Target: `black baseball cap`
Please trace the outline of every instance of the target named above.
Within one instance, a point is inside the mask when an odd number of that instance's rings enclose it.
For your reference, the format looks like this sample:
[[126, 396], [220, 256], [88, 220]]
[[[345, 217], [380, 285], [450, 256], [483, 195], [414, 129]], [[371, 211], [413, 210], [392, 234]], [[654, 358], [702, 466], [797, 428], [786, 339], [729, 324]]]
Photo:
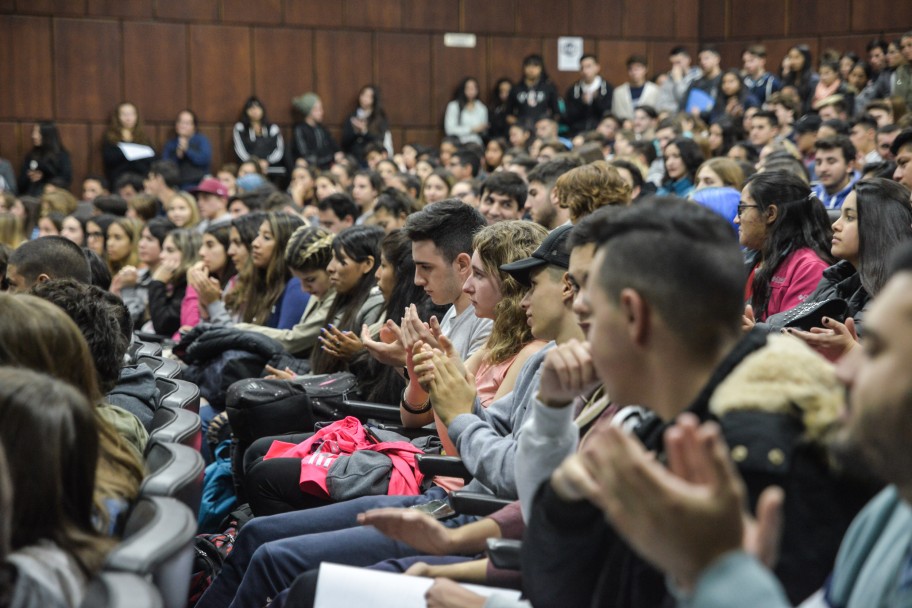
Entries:
[[547, 265], [552, 265], [564, 269], [568, 269], [570, 255], [568, 247], [568, 239], [573, 226], [568, 223], [552, 230], [530, 257], [500, 266], [500, 270], [509, 274], [520, 283], [526, 286], [531, 286], [530, 276], [533, 271]]

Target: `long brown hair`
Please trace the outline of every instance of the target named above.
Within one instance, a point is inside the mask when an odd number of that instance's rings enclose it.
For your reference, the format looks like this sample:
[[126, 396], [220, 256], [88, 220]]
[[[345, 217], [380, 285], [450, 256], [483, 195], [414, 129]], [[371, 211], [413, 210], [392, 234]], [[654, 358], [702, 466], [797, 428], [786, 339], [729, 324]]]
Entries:
[[262, 325], [268, 321], [274, 306], [282, 296], [291, 275], [285, 261], [285, 250], [292, 233], [304, 223], [299, 217], [280, 212], [267, 213], [264, 222], [268, 222], [275, 242], [272, 256], [265, 268], [251, 267], [250, 282], [246, 285], [240, 301], [244, 303], [242, 317], [244, 322]]
[[[72, 385], [93, 405], [100, 405], [102, 400], [93, 361], [85, 339], [79, 329], [64, 311], [51, 303], [31, 295], [0, 293], [0, 364], [28, 369], [47, 374]], [[138, 489], [144, 475], [143, 465], [139, 455], [102, 416], [97, 406], [95, 410], [100, 446], [94, 498], [97, 512], [106, 519], [106, 499], [114, 498], [132, 501], [138, 494]]]
[[142, 119], [137, 106], [130, 102], [121, 102], [114, 110], [111, 116], [110, 122], [105, 134], [105, 138], [108, 143], [115, 144], [122, 142], [122, 130], [124, 127], [119, 118], [119, 112], [122, 107], [128, 105], [132, 106], [136, 110], [137, 120], [136, 124], [132, 132], [133, 136], [132, 143], [142, 144], [152, 146], [152, 142], [148, 135], [145, 133]]

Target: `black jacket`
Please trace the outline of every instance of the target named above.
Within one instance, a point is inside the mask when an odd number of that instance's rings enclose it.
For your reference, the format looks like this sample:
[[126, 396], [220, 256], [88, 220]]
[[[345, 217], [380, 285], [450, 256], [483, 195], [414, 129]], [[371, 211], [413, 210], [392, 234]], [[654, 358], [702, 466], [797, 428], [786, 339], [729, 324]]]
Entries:
[[536, 121], [543, 117], [549, 117], [560, 121], [559, 97], [555, 86], [549, 81], [540, 80], [530, 87], [523, 81], [513, 87], [508, 103], [507, 114], [515, 116], [520, 124], [533, 128]]
[[581, 80], [569, 88], [565, 96], [565, 122], [569, 125], [569, 136], [595, 129], [605, 114], [610, 112], [614, 87], [603, 78], [601, 85], [597, 90], [590, 104], [583, 102], [584, 85]]
[[[755, 504], [762, 490], [773, 482], [786, 488], [784, 541], [777, 573], [793, 601], [801, 601], [820, 586], [830, 569], [844, 531], [871, 493], [835, 480], [814, 449], [800, 441], [802, 429], [797, 417], [753, 411], [727, 413], [721, 422], [724, 435], [731, 446], [744, 446], [748, 457], [737, 463], [747, 487], [751, 506]], [[675, 605], [666, 589], [664, 575], [642, 560], [609, 525], [600, 509], [586, 501], [568, 503], [559, 498], [546, 481], [536, 496], [522, 547], [522, 568], [525, 592], [535, 608], [590, 606], [645, 608]], [[715, 390], [743, 359], [766, 344], [766, 336], [760, 331], [750, 332], [721, 364], [688, 410], [703, 420], [713, 419], [708, 403]], [[662, 436], [668, 425], [656, 417], [645, 419], [636, 432], [646, 447], [663, 457]], [[782, 460], [767, 457], [775, 449], [781, 450]]]
[[316, 167], [320, 169], [328, 169], [332, 165], [335, 153], [339, 150], [337, 143], [321, 124], [311, 126], [305, 122], [296, 124], [293, 130], [292, 153], [292, 162], [298, 158], [304, 158], [311, 167]]

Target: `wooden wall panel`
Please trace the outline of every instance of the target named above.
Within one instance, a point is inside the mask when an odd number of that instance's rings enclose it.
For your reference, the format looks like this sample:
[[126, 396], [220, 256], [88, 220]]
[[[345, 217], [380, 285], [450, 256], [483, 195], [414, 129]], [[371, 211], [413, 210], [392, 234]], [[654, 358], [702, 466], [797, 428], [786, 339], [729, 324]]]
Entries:
[[731, 0], [731, 26], [729, 31], [741, 38], [752, 36], [777, 36], [785, 33], [785, 3], [780, 0]]
[[122, 84], [122, 44], [120, 28], [116, 22], [108, 21], [56, 19], [54, 23], [54, 65], [56, 81], [55, 94], [56, 118], [61, 119], [104, 119], [121, 99], [123, 93]]
[[210, 121], [231, 122], [236, 120], [247, 97], [253, 93], [250, 28], [237, 26], [190, 25], [190, 104], [199, 115]]
[[377, 33], [378, 63], [378, 82], [382, 84], [384, 103], [390, 122], [395, 125], [411, 126], [432, 124], [430, 105], [431, 59], [430, 36], [426, 34], [409, 34]]
[[700, 0], [675, 0], [675, 35], [680, 40], [697, 39], [699, 27]]
[[310, 31], [285, 28], [271, 28], [259, 27], [254, 29], [254, 89], [269, 109], [271, 120], [283, 124], [290, 124], [292, 120], [291, 98], [313, 90], [313, 36]]
[[912, 3], [906, 2], [876, 2], [855, 0], [852, 2], [851, 19], [852, 29], [856, 31], [869, 31], [875, 34], [883, 30], [894, 31], [898, 29], [902, 31], [908, 31], [912, 26]]
[[[635, 54], [648, 56], [649, 49], [646, 41], [636, 41], [598, 40], [596, 46], [603, 76], [616, 86], [626, 81], [627, 77], [626, 62], [628, 57]], [[656, 65], [664, 69], [667, 63], [666, 58], [659, 58], [659, 63], [651, 61], [649, 68], [650, 73], [656, 70]]]
[[556, 2], [552, 0], [524, 0], [516, 4], [516, 31], [528, 34], [539, 34], [566, 35], [569, 29], [569, 23], [568, 4], [564, 2]]
[[543, 48], [541, 38], [490, 36], [488, 40], [489, 44], [488, 52], [489, 72], [492, 83], [502, 76], [509, 78], [515, 83], [522, 75], [522, 64], [523, 58], [530, 54], [543, 54]]
[[12, 164], [17, 180], [18, 178], [24, 151], [20, 150], [19, 143], [19, 131], [21, 126], [19, 122], [0, 122], [0, 158], [4, 158]]
[[699, 14], [699, 20], [698, 37], [702, 39], [717, 40], [723, 38], [727, 35], [727, 15], [730, 9], [728, 0], [700, 0], [701, 4]]
[[626, 0], [626, 5], [624, 13], [622, 33], [624, 37], [665, 37], [675, 31], [674, 4], [668, 0]]
[[402, 9], [400, 0], [387, 0], [381, 3], [374, 0], [337, 0], [343, 3], [343, 16], [345, 25], [360, 28], [369, 28], [390, 29], [399, 28], [401, 24]]
[[442, 128], [433, 129], [431, 128], [420, 129], [422, 128], [406, 128], [403, 133], [400, 145], [411, 143], [426, 145], [436, 149], [442, 135]]
[[16, 8], [16, 4], [15, 0], [0, 0], [0, 13], [10, 13], [15, 12]]
[[461, 31], [460, 24], [460, 5], [457, 1], [402, 0], [401, 11], [402, 27], [406, 29], [427, 30], [445, 32], [454, 32]]
[[[514, 0], [500, 0], [494, 2], [490, 0], [462, 0], [465, 32], [486, 33], [491, 32], [511, 34], [515, 32], [515, 23]], [[524, 0], [515, 0], [520, 3]]]
[[217, 20], [219, 16], [218, 5], [218, 0], [155, 0], [156, 16], [160, 19], [172, 21], [213, 21]]
[[433, 122], [441, 124], [446, 105], [450, 100], [459, 83], [465, 76], [472, 76], [479, 80], [482, 100], [487, 104], [489, 93], [498, 76], [493, 74], [488, 74], [486, 45], [482, 43], [471, 49], [444, 47], [442, 35], [433, 35], [431, 42], [431, 117]]
[[57, 123], [58, 128], [61, 138], [71, 157], [73, 176], [71, 187], [72, 192], [81, 192], [82, 176], [86, 175], [89, 171], [91, 152], [91, 143], [88, 125], [81, 123]]
[[[830, 32], [841, 33], [849, 30], [850, 10], [850, 0], [832, 0], [827, 3], [795, 2], [789, 3], [788, 24], [788, 30], [790, 34], [818, 34]], [[874, 3], [864, 3], [869, 5]]]
[[285, 3], [285, 23], [315, 27], [319, 26], [326, 27], [339, 27], [343, 24], [342, 7], [342, 2], [337, 0], [330, 2], [323, 0], [290, 0]]
[[17, 12], [27, 14], [42, 14], [60, 16], [78, 16], [86, 14], [86, 0], [17, 0], [16, 4]]
[[600, 37], [620, 37], [622, 28], [622, 16], [624, 12], [624, 0], [569, 0], [569, 24], [568, 31], [578, 35]]
[[186, 25], [180, 24], [145, 22], [127, 22], [123, 24], [124, 47], [124, 97], [138, 104], [145, 120], [173, 122], [179, 110], [190, 105], [188, 80], [190, 67], [186, 60], [188, 44]]
[[372, 64], [373, 52], [372, 34], [359, 32], [327, 31], [316, 31], [315, 36], [315, 90], [319, 92], [324, 102], [326, 116], [325, 121], [331, 124], [341, 124], [354, 109], [358, 91], [362, 86], [374, 81], [374, 73]]
[[226, 22], [237, 22], [254, 24], [267, 23], [280, 23], [282, 19], [282, 0], [257, 0], [253, 3], [249, 0], [222, 0], [222, 19]]
[[104, 17], [152, 18], [153, 13], [153, 0], [88, 0], [88, 14], [92, 16]]
[[[101, 149], [104, 136], [107, 129], [107, 122], [93, 122], [89, 124], [89, 147], [90, 153], [88, 166], [89, 166], [88, 174], [93, 174], [104, 175], [104, 169]], [[78, 179], [81, 183], [82, 176], [74, 175], [74, 181]], [[80, 196], [82, 191], [77, 191]], [[73, 193], [78, 193], [74, 189]], [[109, 185], [113, 188], [113, 184]]]
[[2, 16], [0, 20], [0, 55], [0, 81], [3, 85], [0, 89], [0, 116], [7, 117], [24, 118], [28, 120], [54, 118], [53, 97], [54, 79], [51, 49], [52, 45], [51, 20], [42, 17]]

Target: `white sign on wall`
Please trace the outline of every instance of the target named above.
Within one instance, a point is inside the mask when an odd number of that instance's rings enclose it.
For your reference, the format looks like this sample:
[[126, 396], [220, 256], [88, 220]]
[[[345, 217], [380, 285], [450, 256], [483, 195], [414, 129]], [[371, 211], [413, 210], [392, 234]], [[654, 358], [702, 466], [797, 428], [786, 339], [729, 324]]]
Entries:
[[559, 37], [557, 42], [558, 48], [558, 71], [578, 71], [581, 58], [583, 54], [583, 37]]

